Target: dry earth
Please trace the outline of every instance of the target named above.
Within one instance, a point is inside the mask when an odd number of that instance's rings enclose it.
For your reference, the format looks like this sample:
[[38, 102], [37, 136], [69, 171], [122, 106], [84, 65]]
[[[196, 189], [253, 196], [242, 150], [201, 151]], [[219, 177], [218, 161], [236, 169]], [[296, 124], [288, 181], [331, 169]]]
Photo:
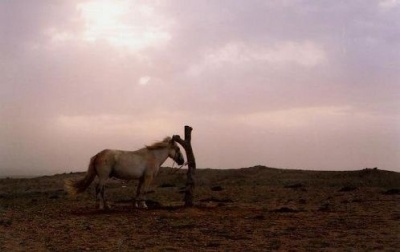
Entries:
[[8, 178], [0, 180], [0, 251], [270, 251], [274, 250], [289, 251], [400, 251], [400, 173], [371, 169], [343, 172], [332, 172], [285, 170], [257, 166], [251, 168], [232, 170], [199, 169], [196, 174], [197, 182], [194, 208], [183, 208], [181, 189], [185, 183], [185, 170], [172, 174], [170, 169], [164, 168], [153, 185], [153, 190], [148, 195], [150, 210], [134, 210], [131, 201], [137, 183], [111, 180], [107, 187], [106, 193], [114, 208], [108, 211], [96, 211], [93, 184], [84, 194], [74, 199], [69, 198], [63, 190], [63, 179], [80, 177], [84, 174], [65, 174], [27, 179], [14, 179]]

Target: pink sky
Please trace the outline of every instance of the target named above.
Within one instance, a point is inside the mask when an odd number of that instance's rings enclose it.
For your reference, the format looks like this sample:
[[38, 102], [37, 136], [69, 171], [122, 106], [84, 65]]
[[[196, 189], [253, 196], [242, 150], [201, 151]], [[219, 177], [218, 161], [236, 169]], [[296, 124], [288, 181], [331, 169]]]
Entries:
[[297, 0], [271, 1], [93, 1], [13, 0], [0, 2], [0, 176], [17, 175], [37, 175], [86, 170], [90, 157], [104, 148], [133, 150], [173, 134], [183, 135], [183, 127], [187, 124], [193, 127], [193, 145], [198, 168], [236, 168], [260, 165], [283, 168], [325, 170], [351, 170], [375, 167], [400, 172], [400, 0], [338, 1], [303, 1]]

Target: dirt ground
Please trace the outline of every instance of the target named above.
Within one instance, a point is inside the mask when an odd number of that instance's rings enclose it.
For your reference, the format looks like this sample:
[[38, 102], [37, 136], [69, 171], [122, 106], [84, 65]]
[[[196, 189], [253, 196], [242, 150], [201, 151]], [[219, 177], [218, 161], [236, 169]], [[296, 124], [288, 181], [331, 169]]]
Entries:
[[172, 174], [170, 169], [164, 168], [148, 195], [149, 210], [133, 209], [132, 199], [136, 183], [111, 180], [106, 189], [106, 194], [113, 207], [111, 211], [96, 211], [93, 185], [79, 197], [72, 199], [63, 191], [63, 180], [67, 178], [80, 178], [83, 174], [64, 174], [27, 179], [16, 179], [6, 178], [0, 180], [0, 251], [275, 251], [400, 251], [400, 173], [371, 169], [349, 172], [324, 172], [274, 169], [259, 166], [250, 168], [233, 170], [197, 170], [196, 177], [195, 206], [191, 208], [182, 208], [182, 188], [185, 183], [185, 170]]

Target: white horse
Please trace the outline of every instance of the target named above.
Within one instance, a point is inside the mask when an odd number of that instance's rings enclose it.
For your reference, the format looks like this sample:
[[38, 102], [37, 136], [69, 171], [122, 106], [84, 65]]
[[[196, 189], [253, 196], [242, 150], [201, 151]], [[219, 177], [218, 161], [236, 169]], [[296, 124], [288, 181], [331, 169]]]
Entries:
[[185, 162], [179, 147], [171, 137], [166, 137], [163, 141], [157, 142], [144, 148], [134, 151], [111, 150], [107, 149], [100, 152], [91, 158], [87, 173], [85, 177], [77, 181], [69, 180], [65, 180], [65, 189], [71, 196], [85, 191], [97, 175], [99, 179], [96, 189], [96, 195], [99, 202], [99, 209], [110, 208], [105, 199], [104, 189], [107, 179], [111, 177], [130, 180], [135, 179], [139, 179], [135, 202], [135, 207], [143, 208], [147, 208], [145, 200], [145, 194], [153, 178], [157, 175], [159, 168], [165, 161], [169, 157], [173, 159], [177, 164], [181, 165]]

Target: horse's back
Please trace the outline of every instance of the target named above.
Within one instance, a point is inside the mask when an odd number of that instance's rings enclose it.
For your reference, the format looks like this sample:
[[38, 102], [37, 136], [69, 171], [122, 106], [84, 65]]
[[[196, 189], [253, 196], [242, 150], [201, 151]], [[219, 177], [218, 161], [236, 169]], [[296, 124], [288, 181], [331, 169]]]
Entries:
[[136, 179], [141, 177], [146, 167], [146, 153], [142, 153], [141, 151], [128, 151], [107, 149], [102, 151], [97, 154], [100, 165], [109, 166], [110, 170], [110, 176], [122, 179]]

